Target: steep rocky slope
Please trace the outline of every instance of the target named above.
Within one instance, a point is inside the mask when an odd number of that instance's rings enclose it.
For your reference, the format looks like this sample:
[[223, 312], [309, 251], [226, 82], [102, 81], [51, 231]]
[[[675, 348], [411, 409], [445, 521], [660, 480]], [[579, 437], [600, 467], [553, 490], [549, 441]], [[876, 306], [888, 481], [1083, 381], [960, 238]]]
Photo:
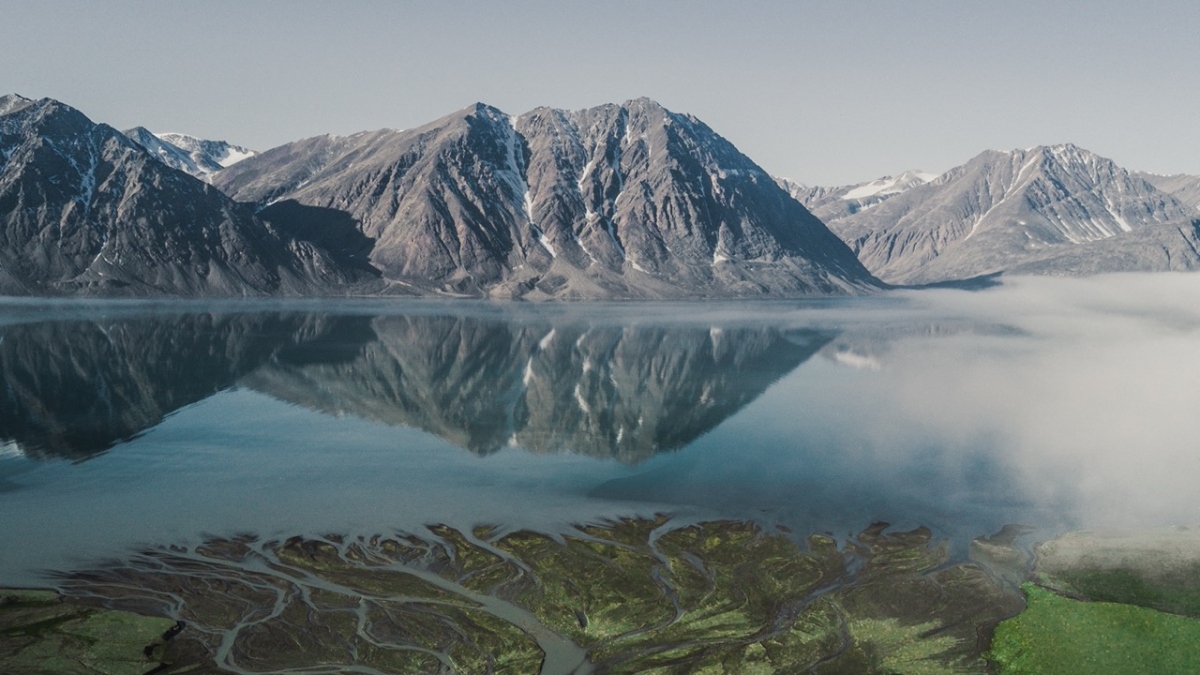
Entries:
[[[1110, 161], [1071, 144], [1004, 152], [988, 151], [928, 183], [911, 188], [876, 205], [827, 222], [854, 249], [864, 264], [883, 280], [894, 283], [925, 283], [969, 278], [990, 273], [1018, 270], [1069, 274], [1087, 268], [1095, 272], [1177, 269], [1178, 256], [1170, 263], [1141, 231], [1165, 225], [1158, 235], [1174, 242], [1200, 212]], [[1111, 240], [1110, 244], [1092, 249], [1090, 244]], [[1091, 257], [1088, 264], [1066, 263]], [[1056, 269], [1053, 260], [1065, 262]]]
[[864, 292], [878, 285], [840, 240], [779, 187], [765, 172], [696, 118], [668, 111], [647, 98], [575, 112], [541, 108], [515, 118], [480, 103], [420, 128], [404, 131], [383, 130], [346, 137], [318, 137], [272, 149], [218, 173], [213, 182], [236, 199], [263, 205], [262, 217], [281, 221], [280, 208], [349, 221], [371, 242], [367, 256], [393, 286], [424, 292], [539, 298], [760, 296]]
[[311, 293], [334, 289], [369, 276], [363, 269], [347, 269], [319, 247], [272, 228], [218, 190], [153, 158], [146, 150], [109, 126], [94, 123], [77, 110], [51, 99], [33, 101], [16, 96], [0, 97], [0, 294], [226, 295]]

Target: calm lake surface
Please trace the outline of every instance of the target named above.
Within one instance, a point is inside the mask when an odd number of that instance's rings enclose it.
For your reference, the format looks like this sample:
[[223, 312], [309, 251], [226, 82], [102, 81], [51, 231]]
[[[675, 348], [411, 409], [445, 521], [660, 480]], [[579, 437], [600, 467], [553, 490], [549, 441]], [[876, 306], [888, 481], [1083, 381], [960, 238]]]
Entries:
[[150, 546], [191, 545], [210, 537], [417, 531], [428, 524], [555, 530], [572, 523], [665, 512], [679, 519], [745, 518], [844, 538], [879, 520], [903, 529], [926, 524], [961, 554], [969, 541], [1013, 523], [1033, 526], [1035, 540], [1069, 529], [1200, 524], [1200, 433], [1200, 276], [1110, 276], [1088, 280], [1018, 279], [985, 291], [915, 291], [851, 300], [673, 304], [541, 305], [372, 301], [221, 302], [4, 302], [0, 309], [0, 585], [38, 585], [49, 571], [68, 571]]

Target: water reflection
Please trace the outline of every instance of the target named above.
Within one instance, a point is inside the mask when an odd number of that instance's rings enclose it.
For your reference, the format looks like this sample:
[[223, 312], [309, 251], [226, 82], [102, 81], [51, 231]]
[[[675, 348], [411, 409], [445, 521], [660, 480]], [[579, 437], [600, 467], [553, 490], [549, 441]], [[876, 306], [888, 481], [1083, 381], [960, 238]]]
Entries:
[[490, 454], [507, 445], [518, 445], [537, 453], [574, 453], [633, 462], [683, 447], [747, 405], [829, 342], [832, 332], [762, 327], [525, 322], [464, 315], [367, 316], [291, 313], [160, 315], [112, 320], [45, 322], [4, 327], [0, 341], [0, 373], [6, 385], [0, 396], [0, 438], [28, 457], [84, 460], [151, 429], [174, 411], [238, 384], [315, 411], [422, 429], [478, 454]]
[[125, 320], [55, 321], [5, 326], [0, 333], [0, 372], [4, 385], [0, 395], [0, 438], [9, 443], [10, 449], [34, 458], [59, 458], [78, 461], [89, 458], [160, 423], [166, 415], [231, 386], [241, 376], [264, 364], [273, 352], [314, 332], [305, 317], [270, 315], [219, 316], [198, 314]]

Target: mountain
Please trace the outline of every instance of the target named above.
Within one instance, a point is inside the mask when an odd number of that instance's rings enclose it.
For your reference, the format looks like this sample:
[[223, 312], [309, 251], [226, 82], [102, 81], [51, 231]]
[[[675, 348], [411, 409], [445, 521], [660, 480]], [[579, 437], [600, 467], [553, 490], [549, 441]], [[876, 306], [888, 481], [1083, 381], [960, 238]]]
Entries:
[[1135, 175], [1160, 190], [1168, 193], [1186, 204], [1200, 210], [1200, 176], [1183, 174], [1177, 174], [1168, 176], [1137, 171]]
[[353, 223], [370, 244], [364, 255], [394, 289], [479, 296], [580, 299], [790, 295], [859, 293], [879, 286], [842, 242], [735, 147], [692, 116], [674, 113], [647, 99], [571, 112], [543, 107], [515, 118], [479, 103], [417, 129], [307, 139], [264, 152], [215, 174], [212, 182], [234, 198], [263, 206], [260, 216], [287, 229], [297, 217], [307, 222], [306, 232], [319, 232], [326, 217]]
[[835, 187], [807, 186], [779, 177], [777, 182], [816, 216], [826, 223], [848, 216], [871, 207], [912, 188], [929, 183], [937, 178], [937, 174], [916, 170], [910, 170], [895, 176], [886, 176], [869, 182]]
[[0, 100], [0, 294], [212, 295], [293, 294], [327, 291], [369, 276], [366, 271], [349, 265], [291, 232], [274, 229], [215, 188], [165, 164], [129, 138], [107, 125], [94, 123], [77, 110], [52, 99], [31, 100], [10, 94]]
[[874, 206], [827, 221], [831, 229], [845, 240], [868, 268], [880, 278], [891, 283], [916, 284], [965, 279], [998, 272], [1017, 271], [1062, 274], [1090, 272], [1139, 271], [1192, 268], [1187, 260], [1162, 254], [1158, 244], [1165, 242], [1180, 254], [1186, 254], [1190, 223], [1200, 215], [1197, 210], [1104, 158], [1070, 144], [1004, 152], [989, 151], [927, 183], [910, 188]]
[[164, 163], [173, 168], [183, 171], [208, 182], [214, 173], [255, 155], [254, 151], [224, 141], [199, 139], [188, 135], [173, 133], [155, 134], [143, 127], [135, 127], [122, 133], [142, 146]]
[[1152, 225], [1109, 238], [1074, 246], [1058, 247], [1052, 254], [1014, 265], [1008, 272], [1016, 274], [1033, 274], [1063, 276], [1080, 276], [1119, 271], [1200, 271], [1200, 220]]

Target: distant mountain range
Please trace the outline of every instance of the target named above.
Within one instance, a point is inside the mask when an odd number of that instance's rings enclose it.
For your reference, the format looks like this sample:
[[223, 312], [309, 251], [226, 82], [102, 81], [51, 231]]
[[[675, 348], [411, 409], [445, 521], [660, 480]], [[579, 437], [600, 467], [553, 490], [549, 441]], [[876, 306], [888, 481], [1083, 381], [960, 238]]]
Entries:
[[735, 298], [868, 293], [892, 285], [956, 282], [999, 273], [1075, 274], [1200, 269], [1200, 176], [1161, 176], [1130, 171], [1071, 144], [983, 154], [941, 175], [917, 171], [843, 187], [811, 187], [772, 177], [702, 122], [643, 98], [574, 112], [543, 107], [515, 117], [479, 103], [418, 128], [308, 138], [258, 153], [227, 143], [133, 128], [123, 134], [57, 101], [8, 95], [0, 103], [0, 294], [179, 295], [430, 295], [528, 299]]
[[161, 161], [169, 166], [209, 182], [214, 174], [234, 164], [257, 154], [251, 150], [219, 140], [205, 140], [184, 134], [172, 133], [155, 134], [143, 127], [136, 127], [123, 133], [142, 146]]
[[777, 178], [777, 182], [795, 198], [806, 206], [810, 211], [824, 222], [839, 219], [871, 207], [917, 186], [926, 184], [937, 178], [936, 174], [911, 169], [896, 176], [888, 176], [868, 182], [835, 187], [807, 186], [782, 178]]
[[1143, 172], [1135, 172], [1133, 175], [1144, 180], [1160, 190], [1168, 193], [1188, 205], [1200, 209], [1200, 176], [1181, 174], [1166, 176]]
[[1073, 275], [1105, 272], [1187, 270], [1200, 269], [1200, 210], [1200, 176], [1159, 177], [1131, 172], [1106, 159], [1068, 143], [1006, 152], [988, 151], [937, 177], [911, 172], [898, 178], [839, 188], [809, 188], [783, 183], [853, 249], [863, 263], [879, 278], [893, 284], [919, 284], [960, 280], [999, 272]]

